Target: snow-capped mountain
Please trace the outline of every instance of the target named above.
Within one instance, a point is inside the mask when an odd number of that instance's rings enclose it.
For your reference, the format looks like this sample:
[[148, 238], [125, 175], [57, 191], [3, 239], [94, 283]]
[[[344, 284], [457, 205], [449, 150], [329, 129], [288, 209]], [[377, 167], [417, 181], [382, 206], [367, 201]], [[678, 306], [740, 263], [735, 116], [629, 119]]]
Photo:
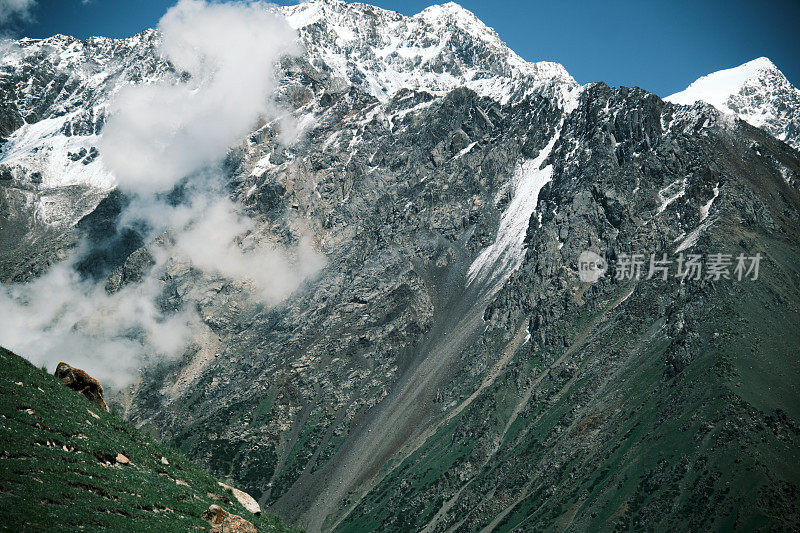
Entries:
[[[334, 0], [314, 0], [294, 6], [279, 8], [299, 34], [309, 63], [329, 74], [344, 87], [351, 84], [384, 101], [402, 88], [442, 95], [458, 87], [466, 87], [502, 103], [536, 93], [554, 96], [565, 109], [574, 107], [579, 86], [560, 64], [548, 62], [530, 63], [519, 57], [473, 14], [454, 3], [433, 6], [412, 17], [368, 5]], [[0, 177], [20, 183], [29, 183], [43, 190], [73, 185], [86, 186], [107, 190], [114, 186], [114, 179], [105, 169], [96, 144], [106, 116], [108, 102], [122, 86], [132, 83], [150, 83], [173, 73], [171, 66], [159, 56], [159, 33], [149, 30], [125, 40], [94, 37], [83, 42], [71, 37], [59, 35], [43, 40], [25, 39], [6, 45], [0, 58], [0, 89], [6, 114], [0, 126]]]
[[577, 84], [561, 64], [550, 62], [528, 63], [507, 47], [494, 30], [487, 27], [475, 15], [453, 2], [432, 6], [411, 17], [360, 3], [349, 3], [339, 0], [316, 0], [281, 9], [292, 26], [298, 29], [312, 64], [329, 69], [376, 97], [384, 99], [403, 88], [443, 94], [457, 87], [467, 87], [504, 103], [512, 97], [535, 91], [556, 93], [566, 101]]
[[790, 83], [779, 69], [767, 57], [761, 57], [734, 68], [723, 70], [701, 77], [683, 91], [668, 96], [665, 100], [677, 104], [690, 105], [697, 101], [703, 101], [714, 106], [722, 112], [734, 114], [743, 120], [766, 131], [795, 148], [800, 149], [800, 91]]
[[[113, 94], [127, 83], [149, 83], [176, 74], [158, 52], [159, 33], [150, 31], [128, 39], [25, 39], [6, 47], [0, 57], [0, 280], [35, 281], [65, 257], [97, 258], [90, 282], [101, 303], [121, 293], [143, 295], [123, 310], [153, 305], [166, 317], [189, 315], [195, 336], [177, 356], [145, 366], [123, 401], [124, 416], [243, 488], [265, 507], [310, 530], [471, 531], [538, 527], [581, 530], [715, 530], [736, 524], [792, 529], [799, 481], [793, 469], [800, 440], [796, 401], [797, 365], [800, 289], [800, 157], [781, 140], [725, 115], [734, 111], [793, 143], [796, 92], [775, 69], [755, 67], [730, 83], [722, 112], [691, 97], [666, 102], [643, 89], [576, 83], [558, 63], [525, 63], [475, 16], [451, 2], [409, 17], [363, 4], [315, 0], [281, 9], [304, 43], [304, 54], [279, 62], [276, 98], [296, 119], [303, 133], [295, 143], [283, 143], [281, 123], [262, 120], [229, 150], [218, 174], [221, 194], [245, 220], [222, 247], [234, 251], [306, 241], [326, 263], [276, 305], [258, 300], [242, 269], [227, 275], [179, 253], [163, 253], [180, 230], [151, 235], [119, 222], [127, 199], [104, 168], [97, 148]], [[759, 281], [648, 275], [648, 262], [666, 256], [674, 275], [686, 255], [764, 256]], [[593, 284], [580, 280], [577, 261], [585, 250], [617, 263], [635, 253], [645, 258], [640, 278], [603, 275]], [[178, 209], [188, 205], [178, 186], [166, 199]], [[138, 343], [146, 332], [131, 326], [121, 340]], [[0, 305], [0, 325], [14, 318]], [[209, 232], [218, 241], [231, 234]]]

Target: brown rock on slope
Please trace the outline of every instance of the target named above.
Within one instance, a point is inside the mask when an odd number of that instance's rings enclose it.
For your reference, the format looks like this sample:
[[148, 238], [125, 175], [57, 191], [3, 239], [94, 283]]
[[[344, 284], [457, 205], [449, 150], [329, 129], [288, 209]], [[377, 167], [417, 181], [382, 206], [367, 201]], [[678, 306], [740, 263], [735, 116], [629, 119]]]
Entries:
[[58, 365], [54, 374], [61, 380], [64, 385], [84, 395], [85, 397], [105, 410], [110, 411], [103, 397], [103, 389], [99, 382], [82, 369], [75, 368], [64, 362], [60, 362]]
[[202, 518], [212, 525], [211, 533], [256, 533], [256, 528], [251, 523], [237, 515], [232, 514], [226, 511], [217, 505], [211, 505], [203, 514]]

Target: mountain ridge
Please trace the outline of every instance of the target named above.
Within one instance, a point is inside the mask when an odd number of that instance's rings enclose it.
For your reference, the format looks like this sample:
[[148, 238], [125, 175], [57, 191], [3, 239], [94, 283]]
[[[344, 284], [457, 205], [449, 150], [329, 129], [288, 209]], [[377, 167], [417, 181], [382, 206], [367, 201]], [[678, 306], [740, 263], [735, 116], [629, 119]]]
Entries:
[[[327, 264], [285, 300], [270, 307], [255, 299], [247, 282], [206, 271], [178, 253], [153, 266], [170, 234], [120, 250], [103, 282], [109, 293], [149, 281], [158, 289], [157, 304], [166, 313], [196, 311], [202, 331], [179, 357], [147, 364], [125, 397], [125, 417], [255, 495], [264, 506], [312, 530], [507, 530], [539, 523], [550, 529], [697, 529], [764, 527], [787, 529], [798, 523], [799, 475], [794, 465], [800, 415], [792, 395], [800, 374], [797, 364], [800, 209], [798, 152], [784, 142], [707, 104], [676, 105], [638, 88], [578, 85], [554, 71], [532, 85], [523, 67], [461, 9], [441, 15], [447, 49], [441, 52], [426, 20], [328, 0], [292, 8], [308, 18], [300, 33], [326, 49], [282, 61], [277, 70], [279, 102], [301, 119], [305, 132], [295, 144], [282, 143], [275, 123], [262, 124], [230, 151], [223, 165], [225, 191], [255, 227], [235, 245], [247, 246], [253, 235], [280, 244], [308, 236]], [[56, 207], [64, 222], [55, 229], [25, 218], [49, 192], [21, 171], [0, 183], [12, 231], [0, 268], [4, 281], [29, 281], [71, 252], [93, 226], [113, 232], [123, 197], [73, 188]], [[578, 257], [587, 250], [612, 263], [636, 253], [646, 257], [763, 255], [762, 280], [604, 277], [590, 284], [579, 277]], [[339, 10], [344, 29], [314, 16], [313, 9]], [[29, 65], [45, 87], [59, 72]], [[147, 57], [139, 75], [162, 72], [163, 64]], [[414, 76], [418, 68], [421, 80], [403, 88], [394, 75]], [[396, 38], [410, 32], [417, 40], [409, 51]], [[133, 61], [120, 77], [135, 75]]]
[[[334, 75], [355, 84], [374, 96], [385, 98], [403, 88], [441, 93], [463, 86], [504, 103], [531, 90], [554, 96], [567, 111], [574, 107], [580, 87], [559, 63], [545, 62], [529, 63], [519, 57], [473, 14], [452, 2], [430, 7], [411, 17], [363, 4], [350, 4], [337, 0], [317, 0], [279, 9], [299, 32], [310, 56], [333, 70]], [[92, 37], [82, 41], [66, 36], [55, 36], [45, 39], [20, 39], [18, 53], [8, 48], [0, 61], [6, 80], [17, 62], [52, 50], [58, 60], [51, 63], [54, 70], [68, 73], [67, 83], [89, 86], [53, 107], [42, 107], [52, 96], [30, 100], [24, 88], [5, 89], [13, 96], [5, 99], [16, 107], [5, 130], [0, 130], [1, 162], [7, 180], [32, 181], [50, 189], [73, 185], [109, 190], [115, 184], [112, 176], [102, 168], [102, 154], [96, 157], [97, 123], [105, 118], [106, 99], [126, 83], [148, 83], [163, 76], [168, 66], [164, 61], [144, 61], [145, 68], [122, 64], [108, 72], [96, 68], [108, 62], [103, 54], [127, 55], [120, 50], [137, 51], [133, 56], [139, 62], [156, 52], [159, 39], [156, 30], [147, 30], [126, 39]], [[800, 93], [767, 58], [758, 58], [738, 67], [703, 76], [684, 91], [665, 97], [666, 101], [688, 105], [704, 98], [698, 84], [721, 73], [751, 69], [747, 76], [719, 94], [705, 94], [710, 104], [767, 131], [796, 148], [800, 145]], [[487, 47], [474, 52], [475, 67], [466, 67], [458, 60], [448, 64], [444, 57], [454, 57], [454, 48], [466, 35]], [[372, 16], [374, 27], [401, 26], [378, 38], [388, 46], [357, 39], [360, 29], [355, 20]], [[400, 47], [396, 31], [426, 46]], [[344, 40], [336, 33], [338, 27], [354, 27], [357, 31]], [[781, 109], [769, 108], [768, 92], [784, 103]], [[448, 30], [446, 44], [438, 44], [438, 30]], [[57, 222], [54, 215], [44, 210], [41, 217]], [[497, 72], [497, 65], [506, 65], [509, 70]]]

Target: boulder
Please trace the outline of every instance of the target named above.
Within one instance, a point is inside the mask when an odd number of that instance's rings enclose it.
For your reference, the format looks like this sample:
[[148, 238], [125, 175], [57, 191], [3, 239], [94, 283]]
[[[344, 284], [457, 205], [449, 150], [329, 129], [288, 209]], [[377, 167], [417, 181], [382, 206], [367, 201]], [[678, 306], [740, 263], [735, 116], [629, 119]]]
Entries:
[[257, 501], [247, 493], [220, 482], [217, 483], [225, 489], [231, 490], [234, 496], [239, 502], [244, 507], [253, 514], [258, 515], [262, 512]]
[[211, 533], [256, 533], [257, 530], [253, 524], [239, 516], [229, 513], [217, 505], [212, 505], [203, 513], [202, 518], [212, 526]]
[[59, 378], [64, 385], [82, 394], [88, 399], [105, 410], [110, 411], [103, 397], [103, 389], [99, 382], [82, 369], [75, 368], [64, 362], [60, 362], [57, 367], [54, 374]]

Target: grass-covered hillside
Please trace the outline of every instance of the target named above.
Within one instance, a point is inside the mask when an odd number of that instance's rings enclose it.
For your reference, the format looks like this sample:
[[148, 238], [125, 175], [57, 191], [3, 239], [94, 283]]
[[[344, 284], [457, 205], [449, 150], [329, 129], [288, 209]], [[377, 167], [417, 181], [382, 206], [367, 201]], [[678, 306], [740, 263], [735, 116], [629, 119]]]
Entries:
[[[152, 441], [142, 433], [112, 414], [103, 411], [80, 395], [64, 386], [54, 377], [35, 367], [16, 355], [0, 347], [0, 530], [21, 531], [89, 530], [180, 532], [207, 530], [211, 527], [200, 515], [213, 503], [253, 523], [259, 531], [287, 531], [278, 518], [250, 513], [210, 475], [172, 450]], [[130, 460], [124, 464], [117, 460], [118, 453]]]

